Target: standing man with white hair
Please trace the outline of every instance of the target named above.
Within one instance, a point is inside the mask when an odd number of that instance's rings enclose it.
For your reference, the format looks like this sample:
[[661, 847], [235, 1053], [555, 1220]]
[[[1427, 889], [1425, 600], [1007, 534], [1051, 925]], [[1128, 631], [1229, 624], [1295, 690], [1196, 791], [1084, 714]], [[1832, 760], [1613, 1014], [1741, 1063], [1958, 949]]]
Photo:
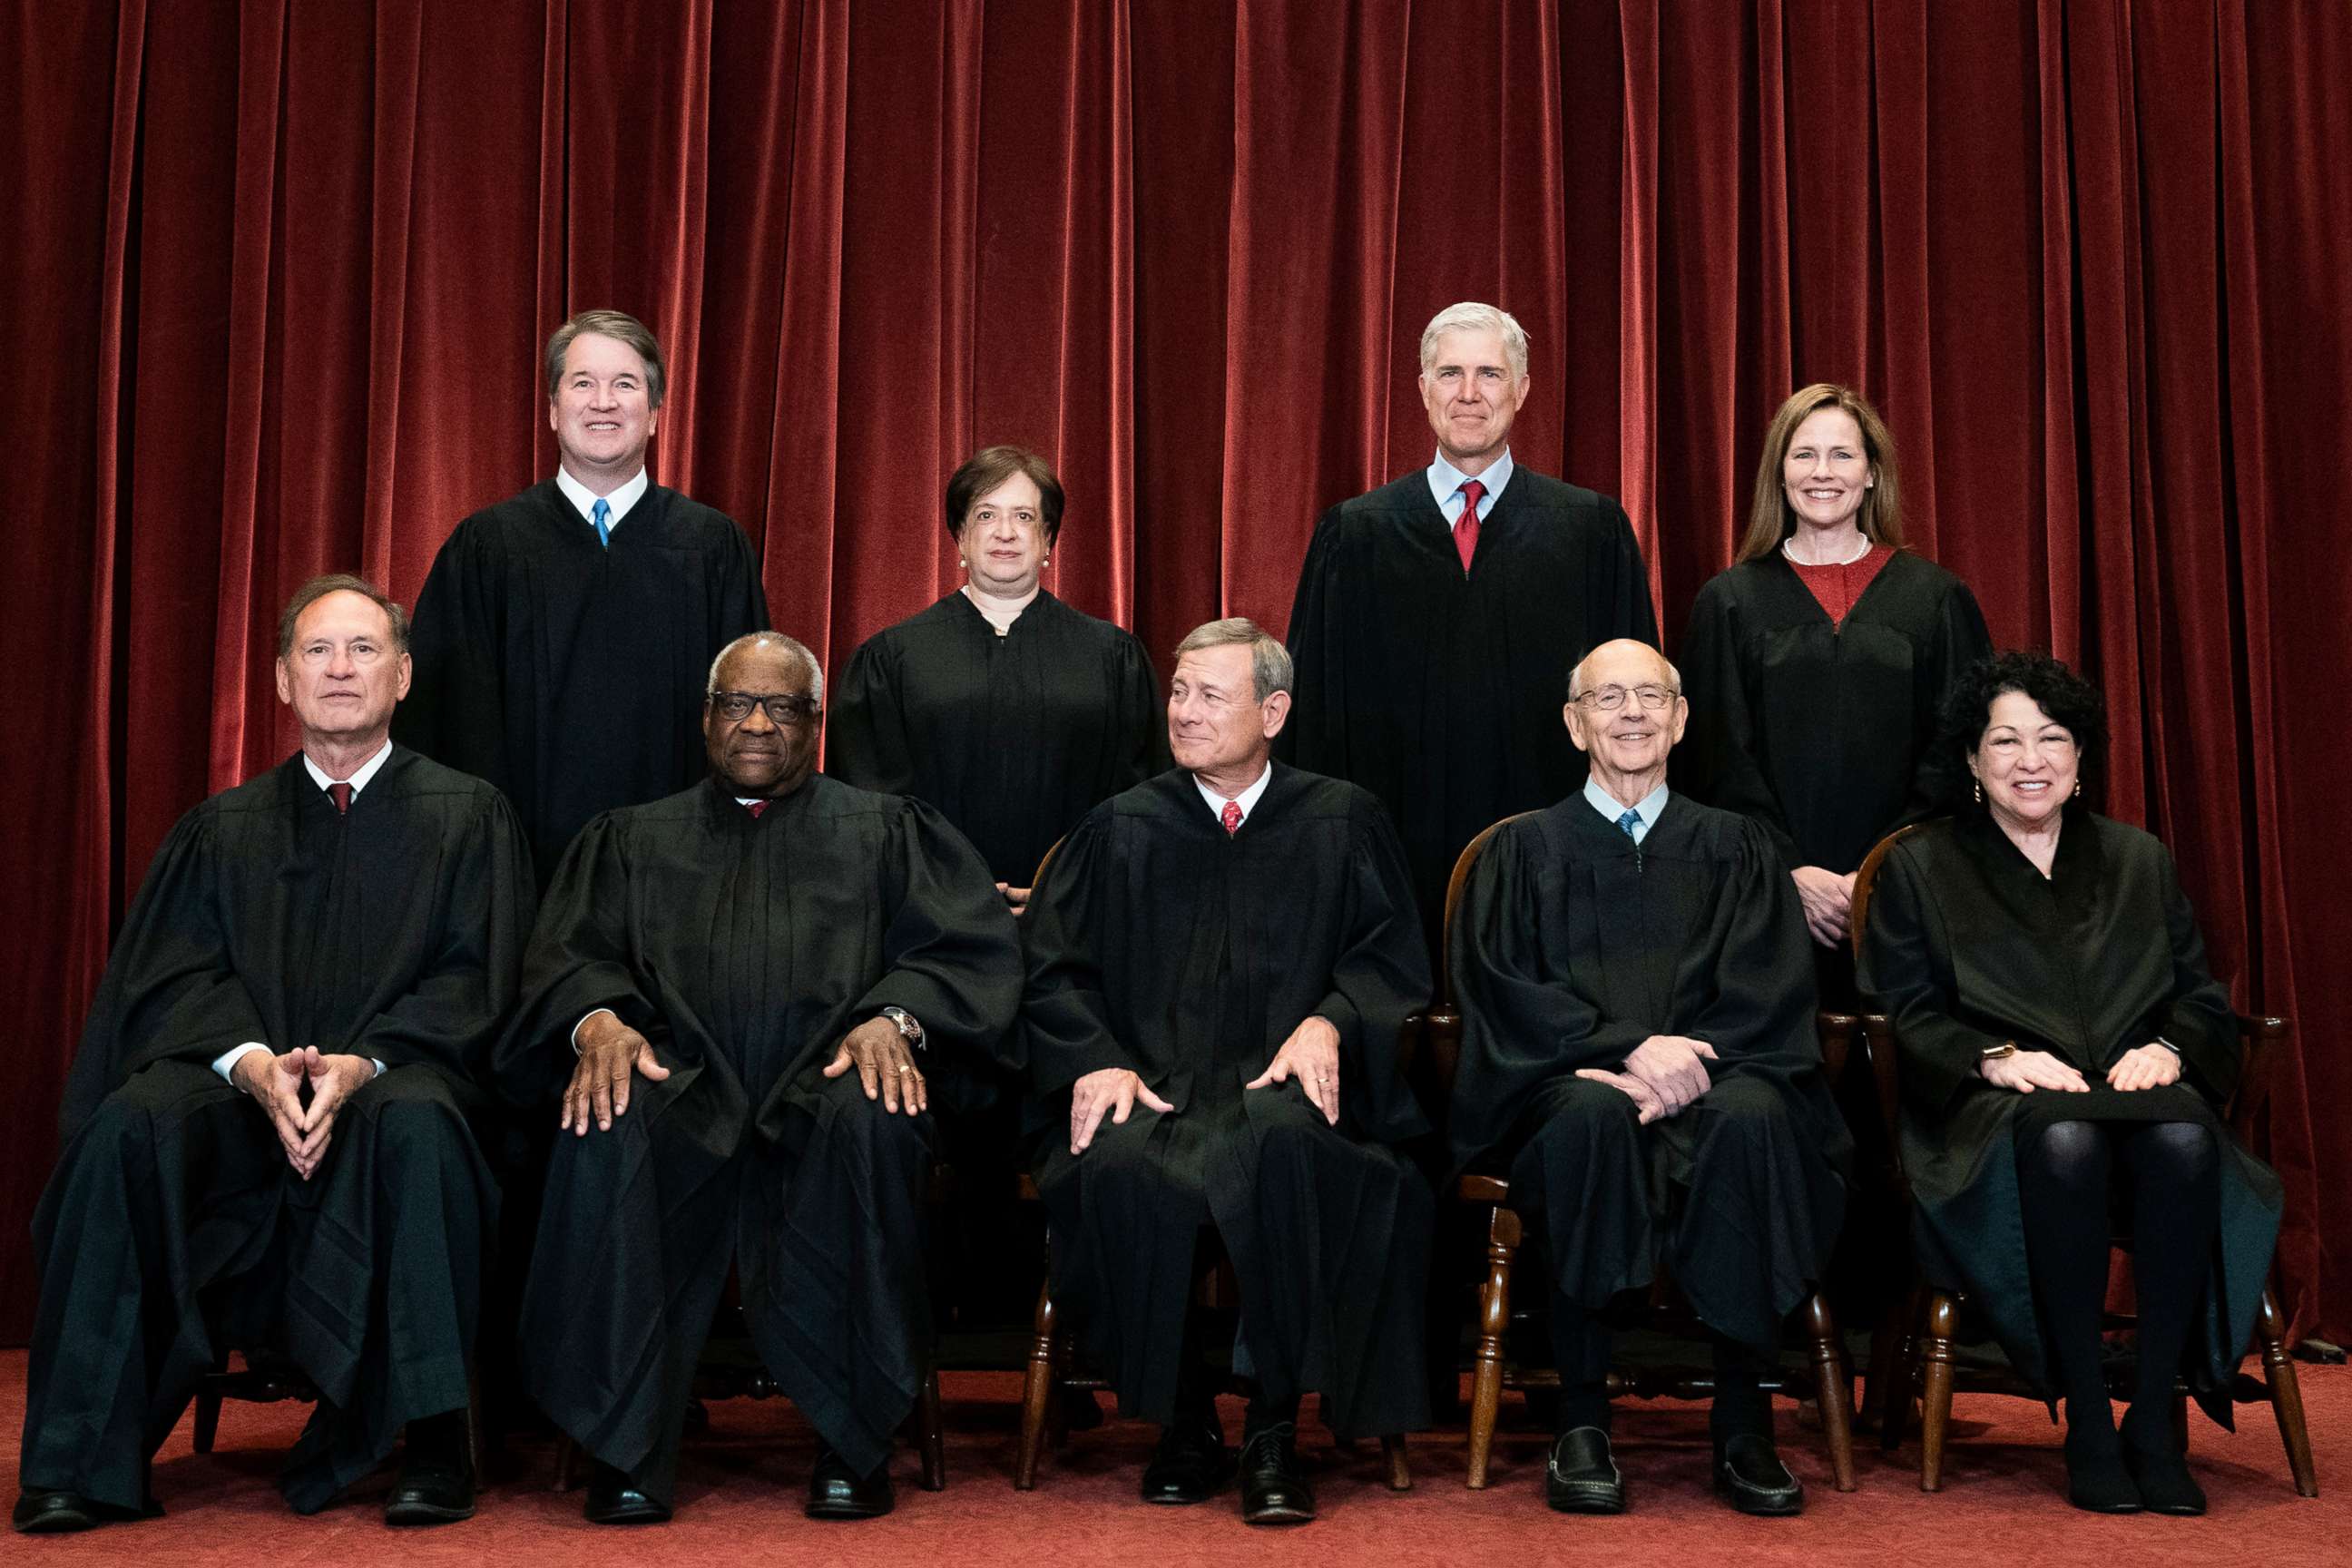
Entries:
[[1286, 760], [1368, 787], [1393, 815], [1404, 841], [1424, 928], [1433, 945], [1441, 940], [1444, 892], [1455, 858], [1472, 837], [1503, 816], [1551, 804], [1577, 785], [1582, 771], [1558, 719], [1558, 694], [1568, 668], [1596, 645], [1620, 637], [1658, 641], [1646, 576], [1632, 529], [1616, 500], [1517, 466], [1507, 439], [1529, 390], [1528, 336], [1512, 316], [1490, 305], [1462, 302], [1437, 313], [1421, 336], [1419, 387], [1438, 446], [1430, 467], [1331, 508], [1318, 522], [1297, 590], [1287, 643], [1297, 667], [1297, 719], [1286, 736]]

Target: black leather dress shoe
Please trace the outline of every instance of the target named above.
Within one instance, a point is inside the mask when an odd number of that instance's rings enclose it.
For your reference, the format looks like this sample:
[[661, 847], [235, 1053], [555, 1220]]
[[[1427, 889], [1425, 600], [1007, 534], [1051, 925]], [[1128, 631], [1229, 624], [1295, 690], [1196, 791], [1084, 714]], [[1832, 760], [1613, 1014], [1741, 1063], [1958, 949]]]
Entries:
[[893, 1510], [895, 1500], [886, 1461], [866, 1477], [856, 1476], [843, 1458], [829, 1447], [821, 1447], [810, 1477], [804, 1512], [812, 1519], [855, 1520], [880, 1517]]
[[425, 1526], [470, 1519], [475, 1510], [476, 1485], [470, 1464], [461, 1458], [454, 1463], [442, 1457], [411, 1456], [403, 1465], [394, 1486], [383, 1503], [385, 1523], [396, 1526]]
[[633, 1485], [625, 1472], [598, 1461], [593, 1468], [583, 1514], [591, 1523], [617, 1525], [667, 1522], [671, 1517], [671, 1508], [658, 1502]]
[[1314, 1497], [1297, 1452], [1295, 1424], [1287, 1420], [1270, 1423], [1245, 1436], [1239, 1462], [1244, 1521], [1255, 1525], [1297, 1524], [1312, 1521], [1316, 1516]]
[[1172, 1505], [1197, 1504], [1213, 1496], [1233, 1475], [1233, 1459], [1213, 1414], [1181, 1418], [1165, 1427], [1152, 1458], [1142, 1475], [1141, 1496], [1146, 1502]]
[[2173, 1516], [2200, 1516], [2207, 1511], [2207, 1499], [2189, 1471], [2184, 1455], [2168, 1444], [2154, 1452], [2126, 1442], [2123, 1450], [2123, 1460], [2142, 1507], [2148, 1511]]
[[1804, 1489], [1781, 1462], [1770, 1437], [1753, 1434], [1733, 1436], [1717, 1451], [1714, 1489], [1739, 1512], [1770, 1518], [1801, 1513]]
[[1626, 1497], [1622, 1477], [1612, 1458], [1608, 1434], [1597, 1426], [1580, 1426], [1558, 1436], [1551, 1447], [1546, 1476], [1546, 1498], [1549, 1508], [1563, 1512], [1614, 1514], [1625, 1511]]
[[13, 1509], [12, 1522], [15, 1531], [25, 1533], [65, 1533], [89, 1530], [119, 1514], [79, 1495], [62, 1491], [29, 1490], [21, 1493]]

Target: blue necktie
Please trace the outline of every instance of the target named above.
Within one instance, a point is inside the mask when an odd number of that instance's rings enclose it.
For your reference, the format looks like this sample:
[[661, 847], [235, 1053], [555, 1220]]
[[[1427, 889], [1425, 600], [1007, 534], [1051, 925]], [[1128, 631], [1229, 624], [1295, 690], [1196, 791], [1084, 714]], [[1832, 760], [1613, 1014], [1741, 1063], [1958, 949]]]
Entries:
[[1617, 825], [1630, 839], [1638, 840], [1636, 830], [1642, 820], [1640, 814], [1637, 809], [1628, 808], [1616, 819]]
[[601, 498], [596, 500], [593, 507], [592, 519], [598, 533], [601, 544], [609, 549], [609, 520], [611, 510], [608, 500]]

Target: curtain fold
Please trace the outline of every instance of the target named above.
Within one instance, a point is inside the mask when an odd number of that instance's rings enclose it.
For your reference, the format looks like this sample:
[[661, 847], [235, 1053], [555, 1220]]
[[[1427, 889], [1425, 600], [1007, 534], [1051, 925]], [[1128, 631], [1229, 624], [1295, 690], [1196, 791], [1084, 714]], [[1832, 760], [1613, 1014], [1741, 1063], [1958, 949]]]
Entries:
[[2106, 805], [2167, 837], [2238, 1001], [2296, 1019], [2262, 1133], [2292, 1195], [2281, 1260], [2296, 1323], [2352, 1334], [2352, 1259], [2330, 1248], [2318, 1215], [2352, 1170], [2352, 1079], [2331, 1007], [2351, 981], [2352, 917], [2331, 894], [2352, 843], [2333, 784], [2351, 763], [2334, 719], [2352, 681], [2347, 522], [2352, 199], [2352, 11], [2322, 3], [1933, 0], [1239, 0], [1226, 6], [1040, 0], [698, 0], [667, 8], [417, 4], [61, 6], [0, 0], [0, 164], [19, 172], [18, 221], [0, 248], [0, 335], [18, 354], [17, 594], [2, 617], [0, 879], [19, 931], [0, 960], [37, 1073], [0, 1115], [0, 1336], [22, 1335], [33, 1292], [25, 1223], [54, 1156], [54, 1094], [121, 910], [173, 818], [293, 745], [268, 670], [278, 604], [314, 572], [357, 567], [410, 598], [455, 522], [552, 470], [539, 349], [571, 310], [610, 304], [646, 317], [670, 356], [654, 472], [737, 517], [758, 546], [776, 619], [834, 663], [959, 580], [937, 497], [975, 445], [1014, 440], [1055, 461], [1070, 497], [1049, 585], [1167, 651], [1197, 621], [1243, 612], [1281, 629], [1312, 521], [1326, 505], [1427, 462], [1431, 440], [1413, 386], [1420, 324], [1454, 300], [1494, 298], [1530, 329], [1534, 389], [1513, 436], [1520, 461], [1621, 497], [1643, 542], [1669, 641], [1741, 531], [1766, 418], [1796, 384], [1859, 383], [1896, 432], [1912, 540], [1972, 583], [2000, 642], [2050, 647], [2101, 680], [2115, 717]]

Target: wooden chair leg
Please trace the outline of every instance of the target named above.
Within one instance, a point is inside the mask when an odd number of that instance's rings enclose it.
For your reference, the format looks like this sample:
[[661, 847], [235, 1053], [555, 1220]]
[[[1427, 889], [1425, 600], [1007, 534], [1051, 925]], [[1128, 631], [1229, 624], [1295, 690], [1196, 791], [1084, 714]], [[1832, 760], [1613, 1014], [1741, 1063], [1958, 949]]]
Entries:
[[209, 1454], [214, 1451], [222, 1401], [221, 1395], [205, 1391], [195, 1396], [193, 1437], [194, 1451], [199, 1454]]
[[1034, 1489], [1055, 1385], [1057, 1326], [1049, 1278], [1041, 1284], [1034, 1317], [1032, 1350], [1028, 1364], [1014, 1479], [1016, 1490]]
[[1402, 1433], [1386, 1435], [1380, 1438], [1388, 1472], [1387, 1483], [1391, 1490], [1402, 1492], [1412, 1489], [1412, 1479], [1405, 1436]]
[[1939, 1490], [1952, 1401], [1954, 1339], [1957, 1327], [1957, 1303], [1950, 1294], [1938, 1289], [1930, 1293], [1921, 1350], [1923, 1367], [1920, 1489], [1930, 1492]]
[[1504, 1342], [1510, 1321], [1510, 1285], [1513, 1262], [1522, 1237], [1520, 1221], [1514, 1211], [1498, 1205], [1490, 1215], [1488, 1250], [1489, 1276], [1481, 1291], [1480, 1331], [1475, 1356], [1474, 1391], [1469, 1436], [1467, 1486], [1475, 1490], [1486, 1488], [1492, 1444], [1497, 1420], [1504, 1370]]
[[935, 1366], [929, 1371], [917, 1402], [918, 1440], [922, 1489], [932, 1491], [943, 1490], [945, 1484], [943, 1427], [939, 1373]]
[[2261, 1300], [2258, 1334], [2273, 1414], [2285, 1448], [2296, 1491], [2302, 1496], [2314, 1499], [2319, 1495], [2305, 1412], [2296, 1371], [2284, 1342], [2285, 1325], [2272, 1291], [2265, 1288]]
[[572, 1491], [576, 1482], [577, 1475], [578, 1446], [569, 1433], [559, 1431], [556, 1448], [556, 1473], [554, 1489], [560, 1493]]
[[1806, 1304], [1805, 1314], [1818, 1402], [1836, 1491], [1850, 1492], [1857, 1489], [1852, 1436], [1852, 1388], [1844, 1373], [1842, 1344], [1834, 1315], [1825, 1295], [1816, 1289]]

